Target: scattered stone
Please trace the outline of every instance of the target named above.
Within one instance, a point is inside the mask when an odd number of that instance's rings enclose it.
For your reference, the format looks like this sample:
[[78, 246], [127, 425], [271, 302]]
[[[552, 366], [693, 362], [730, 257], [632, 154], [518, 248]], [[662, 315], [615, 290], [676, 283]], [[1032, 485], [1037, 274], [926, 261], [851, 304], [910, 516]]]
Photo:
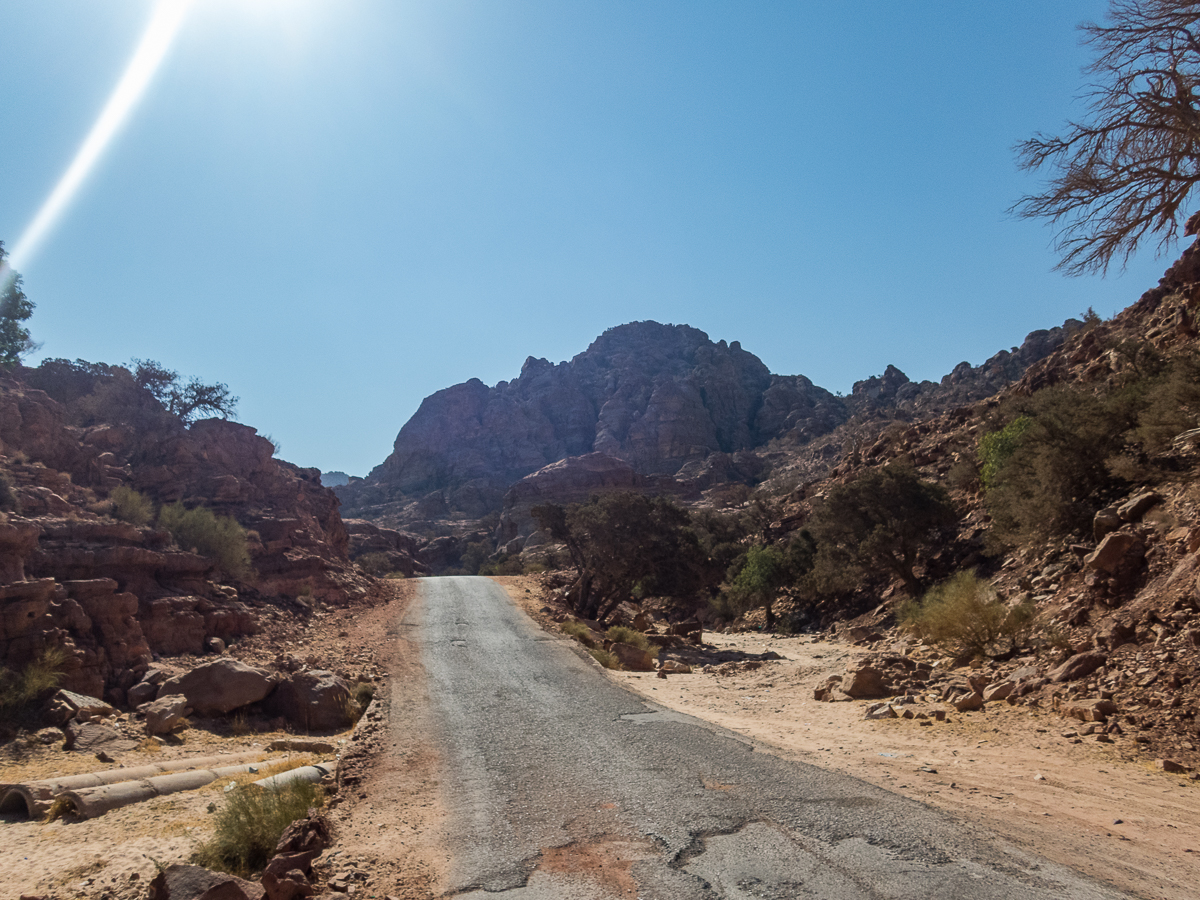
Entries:
[[865, 718], [869, 720], [879, 720], [884, 719], [897, 718], [897, 713], [893, 706], [889, 703], [877, 703], [867, 707], [865, 715]]
[[1095, 551], [1087, 556], [1084, 561], [1085, 566], [1093, 570], [1111, 574], [1115, 572], [1137, 542], [1137, 538], [1133, 535], [1125, 532], [1114, 532], [1105, 536]]
[[961, 696], [951, 701], [951, 705], [959, 712], [975, 711], [983, 708], [984, 704], [984, 699], [982, 695], [976, 692]]
[[1086, 723], [1105, 723], [1108, 717], [1118, 712], [1116, 705], [1112, 700], [1100, 699], [1084, 699], [1065, 702], [1060, 706], [1059, 710], [1062, 715], [1069, 718], [1073, 718]]
[[841, 681], [841, 692], [854, 699], [870, 699], [887, 696], [890, 691], [884, 680], [883, 674], [879, 670], [867, 665], [864, 665], [843, 675]]
[[1087, 677], [1107, 662], [1107, 655], [1097, 652], [1082, 652], [1072, 656], [1061, 665], [1049, 673], [1049, 680], [1056, 683], [1072, 681]]
[[192, 712], [186, 697], [179, 695], [167, 695], [162, 698], [142, 705], [138, 707], [138, 712], [145, 716], [145, 729], [148, 736], [169, 733], [182, 723], [187, 715]]
[[1005, 700], [1012, 694], [1016, 687], [1016, 683], [1006, 680], [989, 685], [982, 693], [983, 698], [985, 702], [1001, 701]]
[[1161, 495], [1152, 491], [1147, 491], [1138, 494], [1119, 506], [1117, 511], [1121, 519], [1127, 522], [1137, 522], [1154, 506], [1162, 501]]
[[1161, 771], [1173, 774], [1186, 774], [1192, 770], [1190, 768], [1172, 760], [1166, 759], [1160, 759], [1156, 761], [1156, 767]]
[[210, 637], [206, 642], [205, 647], [208, 652], [215, 655], [219, 655], [225, 652], [226, 648], [225, 642], [220, 637]]

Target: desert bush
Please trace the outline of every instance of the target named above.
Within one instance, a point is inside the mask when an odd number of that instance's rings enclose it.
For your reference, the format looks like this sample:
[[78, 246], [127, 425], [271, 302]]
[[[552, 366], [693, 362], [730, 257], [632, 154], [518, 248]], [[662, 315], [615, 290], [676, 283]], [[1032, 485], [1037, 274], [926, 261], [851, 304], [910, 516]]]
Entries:
[[109, 496], [112, 506], [112, 517], [136, 526], [143, 526], [148, 524], [154, 519], [154, 509], [151, 500], [128, 486], [122, 485], [113, 489]]
[[616, 656], [600, 648], [589, 648], [588, 652], [606, 669], [620, 670], [620, 665]]
[[20, 513], [20, 504], [8, 478], [6, 473], [0, 472], [0, 512], [9, 512]]
[[177, 544], [182, 548], [192, 550], [213, 560], [225, 574], [239, 578], [247, 578], [252, 574], [248, 549], [247, 534], [240, 524], [230, 517], [217, 515], [202, 506], [188, 511], [180, 501], [163, 507], [159, 516], [159, 525], [171, 533]]
[[212, 836], [197, 848], [194, 858], [198, 865], [244, 877], [263, 867], [272, 856], [283, 831], [295, 820], [306, 816], [309, 808], [322, 806], [323, 790], [319, 785], [298, 780], [289, 782], [274, 790], [264, 790], [248, 786], [240, 786], [227, 794], [224, 804], [216, 813]]
[[927, 592], [921, 600], [908, 603], [898, 610], [898, 618], [906, 628], [924, 640], [956, 656], [976, 656], [989, 652], [1009, 648], [1027, 633], [1035, 612], [1033, 605], [1025, 603], [1009, 608], [998, 596], [990, 581], [981, 578], [971, 571], [963, 571]]
[[366, 574], [376, 577], [388, 577], [394, 570], [387, 552], [377, 551], [363, 554], [354, 560], [355, 564]]
[[498, 559], [485, 562], [479, 568], [479, 575], [493, 575], [508, 576], [525, 574], [525, 567], [518, 555], [509, 556], [503, 553]]
[[606, 638], [615, 643], [624, 643], [646, 652], [653, 658], [657, 658], [660, 647], [650, 644], [645, 634], [627, 626], [611, 626], [606, 633]]
[[67, 656], [62, 647], [52, 647], [43, 651], [38, 657], [18, 673], [0, 666], [0, 727], [19, 725], [29, 718], [35, 704], [59, 686]]
[[364, 710], [368, 707], [374, 698], [376, 689], [374, 684], [370, 682], [358, 682], [353, 689], [353, 699]]
[[567, 620], [562, 623], [560, 627], [563, 632], [588, 647], [596, 646], [590, 636], [590, 629], [582, 623], [574, 620]]

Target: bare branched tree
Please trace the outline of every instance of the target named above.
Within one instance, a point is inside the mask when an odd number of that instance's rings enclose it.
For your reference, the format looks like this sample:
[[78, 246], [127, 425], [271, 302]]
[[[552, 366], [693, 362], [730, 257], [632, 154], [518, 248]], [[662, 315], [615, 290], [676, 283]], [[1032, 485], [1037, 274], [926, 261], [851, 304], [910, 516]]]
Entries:
[[[1070, 122], [1063, 137], [1038, 134], [1016, 146], [1021, 167], [1031, 171], [1051, 166], [1057, 172], [1045, 192], [1022, 198], [1012, 209], [1023, 217], [1048, 219], [1059, 228], [1055, 248], [1063, 255], [1058, 267], [1071, 275], [1106, 271], [1115, 257], [1123, 267], [1145, 237], [1158, 234], [1158, 253], [1176, 239], [1184, 204], [1200, 178], [1200, 2], [1193, 0], [1112, 0], [1107, 23], [1080, 26], [1097, 58], [1084, 70], [1095, 79], [1086, 89], [1089, 114], [1084, 122]], [[1184, 234], [1196, 233], [1195, 223], [1190, 220]]]

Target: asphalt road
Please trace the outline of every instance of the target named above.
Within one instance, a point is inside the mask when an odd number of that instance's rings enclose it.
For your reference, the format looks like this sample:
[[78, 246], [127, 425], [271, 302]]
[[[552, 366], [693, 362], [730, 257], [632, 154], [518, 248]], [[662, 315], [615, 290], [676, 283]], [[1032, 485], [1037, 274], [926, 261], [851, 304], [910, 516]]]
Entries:
[[441, 784], [448, 815], [447, 842], [452, 859], [448, 897], [516, 900], [740, 898], [851, 900], [886, 898], [989, 900], [1116, 898], [1124, 895], [904, 798], [839, 774], [775, 758], [766, 749], [715, 726], [649, 704], [610, 681], [568, 641], [543, 632], [513, 605], [502, 588], [484, 577], [423, 579], [421, 599], [408, 618], [410, 637], [421, 646], [444, 765]]

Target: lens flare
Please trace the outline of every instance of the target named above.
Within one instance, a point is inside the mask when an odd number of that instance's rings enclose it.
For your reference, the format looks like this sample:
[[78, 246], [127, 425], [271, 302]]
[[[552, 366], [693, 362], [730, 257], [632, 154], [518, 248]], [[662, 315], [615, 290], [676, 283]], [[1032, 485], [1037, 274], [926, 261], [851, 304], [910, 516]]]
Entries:
[[153, 12], [134, 54], [96, 121], [69, 166], [18, 241], [0, 270], [0, 281], [29, 261], [62, 214], [105, 149], [127, 119], [147, 88], [180, 29], [192, 0], [160, 0]]

